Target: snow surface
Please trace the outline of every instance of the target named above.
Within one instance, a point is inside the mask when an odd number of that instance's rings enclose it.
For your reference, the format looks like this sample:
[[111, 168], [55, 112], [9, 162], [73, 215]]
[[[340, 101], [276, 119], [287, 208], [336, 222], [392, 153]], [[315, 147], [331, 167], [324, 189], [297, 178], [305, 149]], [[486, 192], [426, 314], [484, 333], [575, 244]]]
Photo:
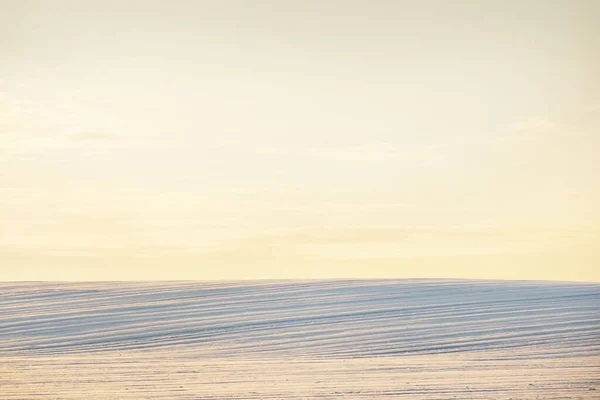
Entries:
[[600, 399], [600, 285], [579, 283], [436, 280], [353, 280], [343, 281], [152, 282], [52, 283], [0, 283], [0, 399], [126, 399], [251, 399], [362, 398], [400, 397], [410, 399]]

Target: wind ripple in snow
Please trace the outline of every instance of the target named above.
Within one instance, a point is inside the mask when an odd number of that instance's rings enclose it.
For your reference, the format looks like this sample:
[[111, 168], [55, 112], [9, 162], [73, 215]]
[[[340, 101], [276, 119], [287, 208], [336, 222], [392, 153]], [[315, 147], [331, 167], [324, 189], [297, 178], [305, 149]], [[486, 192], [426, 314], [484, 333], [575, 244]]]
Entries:
[[501, 350], [527, 348], [526, 352], [513, 352], [514, 357], [567, 357], [600, 355], [600, 284], [527, 282], [414, 280], [382, 281], [269, 281], [213, 283], [208, 282], [0, 283], [0, 356], [69, 354], [140, 349], [165, 349], [207, 357], [251, 357], [305, 356], [325, 358], [344, 358]]

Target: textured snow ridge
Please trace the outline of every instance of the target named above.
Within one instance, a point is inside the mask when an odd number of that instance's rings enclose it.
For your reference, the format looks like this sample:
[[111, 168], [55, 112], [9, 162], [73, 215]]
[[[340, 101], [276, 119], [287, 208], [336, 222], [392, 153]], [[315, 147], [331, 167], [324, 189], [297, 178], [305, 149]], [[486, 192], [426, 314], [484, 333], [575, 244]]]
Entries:
[[570, 284], [564, 283], [413, 280], [409, 281], [345, 281], [200, 283], [196, 282], [130, 283], [0, 283], [0, 400], [59, 399], [63, 400], [152, 399], [366, 399], [399, 398], [421, 400], [477, 399], [482, 400], [529, 400], [600, 399], [600, 284]]
[[518, 350], [509, 352], [511, 359], [600, 356], [600, 284], [486, 281], [410, 280], [381, 281], [255, 281], [218, 283], [198, 282], [0, 283], [0, 357], [92, 354], [116, 350], [165, 350], [207, 358], [223, 357], [244, 358], [308, 357], [330, 359], [365, 357]]

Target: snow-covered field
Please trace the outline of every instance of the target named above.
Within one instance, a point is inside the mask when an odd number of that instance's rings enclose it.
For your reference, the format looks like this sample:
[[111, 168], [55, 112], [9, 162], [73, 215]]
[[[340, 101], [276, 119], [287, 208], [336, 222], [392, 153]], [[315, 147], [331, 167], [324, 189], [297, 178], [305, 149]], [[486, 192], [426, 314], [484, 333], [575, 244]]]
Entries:
[[376, 281], [304, 281], [190, 282], [20, 283], [0, 283], [0, 399], [176, 399], [303, 399], [399, 397], [409, 399], [600, 399], [600, 284], [527, 282], [422, 280]]

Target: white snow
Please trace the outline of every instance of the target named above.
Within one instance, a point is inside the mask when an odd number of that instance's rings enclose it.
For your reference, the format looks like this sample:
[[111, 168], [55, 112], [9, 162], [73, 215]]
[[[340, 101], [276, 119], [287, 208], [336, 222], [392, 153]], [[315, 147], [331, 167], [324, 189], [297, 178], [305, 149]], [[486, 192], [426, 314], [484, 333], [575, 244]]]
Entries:
[[356, 280], [342, 281], [153, 282], [53, 283], [0, 283], [0, 399], [50, 398], [54, 399], [179, 398], [257, 399], [262, 398], [376, 398], [390, 396], [418, 399], [470, 398], [475, 399], [530, 399], [600, 398], [600, 285], [580, 283], [436, 280]]

